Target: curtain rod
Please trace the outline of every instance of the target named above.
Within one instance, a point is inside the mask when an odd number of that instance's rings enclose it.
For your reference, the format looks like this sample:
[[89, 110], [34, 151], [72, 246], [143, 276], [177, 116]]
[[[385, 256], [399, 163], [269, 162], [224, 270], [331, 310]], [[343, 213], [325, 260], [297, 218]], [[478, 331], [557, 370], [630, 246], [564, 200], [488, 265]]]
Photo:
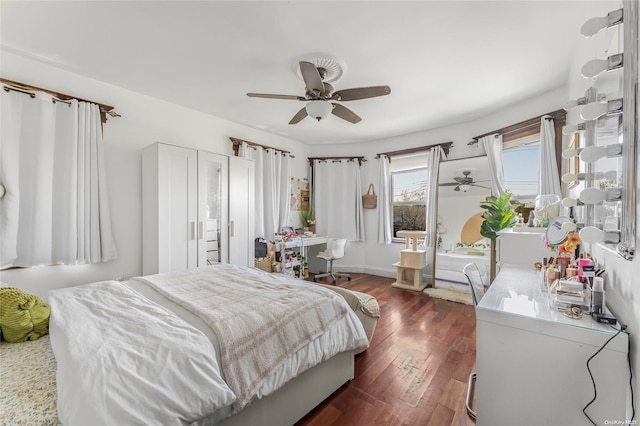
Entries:
[[344, 160], [342, 159], [351, 160], [358, 160], [360, 167], [362, 163], [367, 161], [365, 157], [363, 156], [347, 156], [337, 157], [333, 156], [335, 157], [308, 157], [308, 160], [311, 167], [313, 167], [313, 161], [316, 160], [322, 161], [333, 160]]
[[548, 115], [553, 119], [562, 119], [566, 117], [566, 112], [564, 109], [560, 109], [544, 114], [540, 115], [506, 127], [473, 137], [471, 141], [466, 145], [472, 145], [477, 143], [480, 138], [494, 134], [499, 134], [503, 136], [503, 142], [529, 135], [535, 133], [536, 127], [534, 126], [539, 126], [541, 118]]
[[454, 142], [450, 141], [451, 142], [446, 142], [435, 144], [419, 147], [411, 148], [400, 150], [376, 154], [375, 158], [379, 158], [380, 156], [385, 155], [389, 157], [400, 155], [408, 154], [425, 151], [429, 150], [434, 147], [440, 146], [448, 157], [450, 149]]
[[10, 80], [4, 78], [0, 78], [1, 83], [9, 85], [3, 87], [5, 91], [16, 91], [30, 95], [31, 99], [35, 97], [35, 93], [31, 91], [40, 91], [54, 96], [59, 101], [65, 102], [74, 99], [82, 102], [86, 102], [96, 104], [100, 107], [102, 121], [104, 124], [107, 120], [106, 113], [112, 117], [121, 117], [121, 115], [114, 111], [114, 107], [109, 105], [104, 104], [50, 90]]
[[280, 153], [284, 154], [288, 154], [292, 159], [296, 157], [288, 151], [277, 148], [272, 147], [241, 139], [233, 137], [229, 137], [229, 138], [233, 145], [234, 156], [239, 156], [239, 148], [243, 142], [249, 145], [255, 147], [260, 147], [269, 150], [273, 150]]

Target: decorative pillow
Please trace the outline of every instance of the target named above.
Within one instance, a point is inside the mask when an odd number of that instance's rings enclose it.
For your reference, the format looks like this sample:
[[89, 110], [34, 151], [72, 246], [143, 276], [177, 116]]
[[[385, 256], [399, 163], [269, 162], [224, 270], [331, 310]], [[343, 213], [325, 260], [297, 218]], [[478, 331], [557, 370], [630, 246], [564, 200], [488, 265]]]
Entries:
[[16, 288], [8, 287], [2, 287], [0, 290], [0, 327], [2, 331], [2, 337], [7, 341], [13, 343], [23, 342], [27, 340], [35, 340], [48, 333], [49, 319], [51, 310], [49, 305], [36, 296]]

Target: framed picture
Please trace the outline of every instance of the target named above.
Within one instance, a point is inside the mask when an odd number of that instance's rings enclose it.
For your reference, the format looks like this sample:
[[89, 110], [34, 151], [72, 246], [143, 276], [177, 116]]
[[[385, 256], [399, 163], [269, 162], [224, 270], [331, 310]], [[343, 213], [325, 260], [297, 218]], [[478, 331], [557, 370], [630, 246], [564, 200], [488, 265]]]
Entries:
[[295, 229], [291, 226], [283, 226], [281, 229], [283, 234], [286, 235], [295, 234]]
[[[568, 168], [567, 166], [568, 173], [576, 175], [580, 172], [579, 167], [580, 169], [580, 161], [578, 155], [568, 159]], [[580, 136], [577, 131], [573, 136], [573, 137], [568, 146], [568, 148], [577, 149], [580, 147]], [[567, 183], [567, 189], [571, 189], [575, 187], [579, 184], [579, 180], [574, 180], [574, 181]]]
[[290, 210], [292, 211], [309, 210], [309, 195], [310, 187], [309, 182], [307, 178], [297, 178], [291, 177], [290, 184], [291, 197], [290, 200]]

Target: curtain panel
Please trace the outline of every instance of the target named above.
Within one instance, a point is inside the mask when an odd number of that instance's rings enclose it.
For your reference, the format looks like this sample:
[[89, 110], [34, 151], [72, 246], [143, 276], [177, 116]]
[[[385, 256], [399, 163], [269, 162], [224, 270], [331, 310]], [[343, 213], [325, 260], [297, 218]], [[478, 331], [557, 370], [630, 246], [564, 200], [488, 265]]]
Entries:
[[355, 160], [313, 160], [313, 179], [314, 209], [317, 233], [336, 238], [345, 238], [351, 241], [365, 241], [364, 218], [362, 203], [362, 189], [359, 162]]
[[98, 105], [74, 100], [61, 102], [44, 93], [38, 93], [34, 99], [18, 91], [2, 91], [0, 158], [0, 180], [7, 191], [0, 200], [0, 231], [2, 235], [0, 247], [0, 265], [27, 267], [41, 265], [98, 263], [117, 259], [117, 252], [112, 233], [104, 159], [100, 110]]
[[556, 159], [556, 143], [555, 124], [551, 116], [547, 115], [541, 118], [540, 137], [540, 152], [539, 163], [538, 186], [538, 195], [554, 194], [562, 198], [560, 180], [558, 167]]
[[427, 183], [426, 206], [426, 223], [425, 227], [427, 234], [424, 245], [433, 250], [437, 243], [437, 202], [439, 165], [443, 151], [441, 147], [439, 146], [431, 148], [427, 169]]
[[502, 155], [503, 144], [501, 135], [496, 134], [485, 136], [479, 139], [479, 142], [484, 149], [487, 157], [491, 174], [491, 183], [492, 195], [498, 197], [506, 192], [504, 180], [504, 175]]
[[385, 155], [380, 155], [378, 162], [379, 166], [378, 189], [378, 206], [377, 211], [378, 233], [378, 243], [383, 244], [391, 244], [393, 236], [392, 224], [392, 212], [390, 188], [391, 175], [389, 165], [389, 157]]
[[289, 225], [290, 203], [290, 157], [276, 150], [251, 146], [242, 142], [242, 157], [254, 160], [255, 166], [255, 237], [261, 237], [272, 240], [276, 232], [280, 231], [282, 226]]

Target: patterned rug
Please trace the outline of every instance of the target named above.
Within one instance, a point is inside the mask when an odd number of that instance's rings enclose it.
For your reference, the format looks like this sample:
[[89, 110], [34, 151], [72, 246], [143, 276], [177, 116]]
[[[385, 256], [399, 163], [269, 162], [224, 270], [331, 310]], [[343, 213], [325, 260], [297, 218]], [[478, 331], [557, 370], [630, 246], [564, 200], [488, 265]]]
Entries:
[[472, 298], [470, 292], [447, 288], [426, 288], [423, 292], [429, 295], [429, 296], [467, 305], [473, 305]]

